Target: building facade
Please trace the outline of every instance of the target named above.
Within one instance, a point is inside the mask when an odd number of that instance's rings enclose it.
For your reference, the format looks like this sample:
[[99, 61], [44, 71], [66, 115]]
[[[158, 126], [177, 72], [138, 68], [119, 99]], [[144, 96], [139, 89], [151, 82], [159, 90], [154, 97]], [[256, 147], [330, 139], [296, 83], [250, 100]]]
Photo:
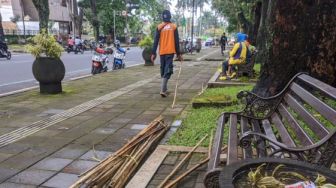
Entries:
[[[24, 18], [25, 26], [26, 30], [39, 30], [38, 22], [39, 20], [38, 13], [32, 1], [33, 0], [0, 0], [0, 10], [2, 17], [2, 22], [12, 22], [13, 18], [17, 18], [17, 30], [23, 30], [23, 20]], [[54, 33], [62, 34], [66, 34], [70, 33], [70, 29], [71, 21], [69, 11], [64, 2], [64, 0], [49, 0], [49, 8], [50, 12], [49, 17], [50, 26], [49, 29]]]

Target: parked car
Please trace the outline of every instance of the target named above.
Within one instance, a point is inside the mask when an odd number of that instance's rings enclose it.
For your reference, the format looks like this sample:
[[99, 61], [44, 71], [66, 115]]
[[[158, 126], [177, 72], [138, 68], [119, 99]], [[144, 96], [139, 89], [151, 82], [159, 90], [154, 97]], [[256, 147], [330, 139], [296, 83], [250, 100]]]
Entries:
[[211, 46], [215, 44], [215, 42], [213, 38], [208, 38], [205, 42], [205, 46]]

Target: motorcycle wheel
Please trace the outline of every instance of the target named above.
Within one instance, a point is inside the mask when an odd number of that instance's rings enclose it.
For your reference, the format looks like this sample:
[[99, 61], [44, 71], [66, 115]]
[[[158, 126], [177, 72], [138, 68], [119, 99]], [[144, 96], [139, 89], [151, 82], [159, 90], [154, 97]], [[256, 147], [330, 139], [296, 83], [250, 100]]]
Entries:
[[125, 64], [122, 64], [122, 68], [124, 69], [125, 68]]
[[82, 55], [84, 53], [84, 49], [82, 47], [81, 52]]
[[67, 52], [68, 53], [70, 53], [72, 51], [68, 49]]
[[7, 60], [9, 60], [11, 59], [11, 52], [8, 51], [7, 54], [7, 58], [6, 56]]
[[96, 67], [95, 66], [92, 70], [92, 74], [94, 75], [100, 73], [100, 70]]

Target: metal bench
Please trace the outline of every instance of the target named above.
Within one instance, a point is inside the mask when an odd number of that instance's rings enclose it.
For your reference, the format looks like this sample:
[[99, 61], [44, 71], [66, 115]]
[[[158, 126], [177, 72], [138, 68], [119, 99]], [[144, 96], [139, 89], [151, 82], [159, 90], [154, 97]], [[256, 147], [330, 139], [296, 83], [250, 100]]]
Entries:
[[282, 158], [288, 158], [307, 162], [330, 168], [333, 163], [335, 163], [336, 155], [336, 88], [330, 86], [304, 73], [299, 73], [294, 77], [280, 93], [272, 97], [266, 98], [260, 97], [251, 92], [245, 91], [238, 93], [237, 97], [245, 103], [245, 108], [240, 112], [226, 112], [222, 114], [218, 120], [217, 128], [213, 144], [207, 173], [204, 180], [205, 187], [219, 187], [219, 174], [222, 169], [220, 166], [220, 156], [223, 144], [224, 131], [228, 132], [226, 165], [232, 164], [247, 159], [253, 159], [265, 157]]
[[248, 58], [247, 60], [245, 61], [249, 63], [246, 63], [237, 65], [237, 78], [242, 76], [246, 76], [250, 77], [250, 78], [254, 76], [254, 71], [253, 67], [254, 69], [255, 59], [255, 55], [252, 55], [249, 60]]

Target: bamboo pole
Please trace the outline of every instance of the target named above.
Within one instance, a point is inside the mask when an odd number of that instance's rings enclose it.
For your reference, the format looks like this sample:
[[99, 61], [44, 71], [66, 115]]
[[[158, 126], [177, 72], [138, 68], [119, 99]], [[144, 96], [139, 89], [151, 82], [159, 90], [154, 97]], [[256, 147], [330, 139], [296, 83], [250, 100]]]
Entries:
[[[186, 172], [182, 174], [173, 181], [169, 183], [169, 184], [164, 187], [165, 188], [170, 188], [172, 187], [185, 177], [195, 170], [209, 161], [210, 157], [210, 154], [208, 157], [194, 166], [186, 171]], [[226, 148], [227, 150], [227, 146], [226, 146], [222, 149], [223, 152]], [[211, 148], [211, 145], [209, 145], [209, 148]]]
[[162, 116], [159, 116], [144, 129], [139, 133], [130, 141], [116, 152], [117, 153], [106, 158], [102, 161], [96, 166], [85, 172], [79, 180], [73, 184], [70, 188], [89, 187], [98, 187], [102, 188], [107, 187], [123, 187], [127, 181], [130, 174], [132, 174], [137, 167], [140, 161], [141, 161], [152, 146], [155, 143], [164, 135], [169, 128], [170, 127], [164, 124]]
[[[137, 144], [146, 138], [147, 138], [148, 135], [145, 137], [140, 138], [140, 135], [144, 135], [145, 133], [146, 132], [152, 129], [156, 124], [153, 123], [158, 123], [158, 122], [163, 124], [163, 118], [164, 117], [160, 116], [157, 118], [152, 122], [144, 129], [139, 133], [134, 138], [121, 148], [115, 153], [110, 156], [115, 158], [119, 157], [117, 156], [123, 155]], [[106, 161], [108, 160], [112, 160], [111, 158], [107, 157], [98, 164], [99, 165], [105, 165]], [[95, 168], [97, 168], [97, 166], [96, 166], [89, 169], [80, 175], [82, 177]], [[157, 129], [156, 131], [158, 131]], [[154, 130], [153, 132], [155, 132]]]
[[189, 169], [181, 175], [176, 179], [168, 184], [169, 185], [164, 186], [164, 188], [170, 188], [174, 186], [176, 184], [182, 179], [188, 175], [196, 169], [198, 168], [209, 161], [210, 158], [208, 157], [202, 161], [191, 168]]
[[209, 135], [204, 136], [192, 149], [192, 150], [188, 152], [188, 153], [182, 160], [172, 171], [161, 183], [158, 187], [160, 188], [164, 187], [164, 186], [167, 182], [175, 173], [184, 163], [192, 154], [198, 147], [207, 137]]
[[213, 141], [213, 131], [211, 131], [211, 134], [209, 142], [208, 151], [208, 155], [210, 158], [211, 152]]
[[176, 83], [174, 97], [172, 105], [172, 107], [173, 109], [176, 101], [177, 93], [178, 83], [182, 68], [182, 61], [180, 61], [180, 66], [178, 75]]

